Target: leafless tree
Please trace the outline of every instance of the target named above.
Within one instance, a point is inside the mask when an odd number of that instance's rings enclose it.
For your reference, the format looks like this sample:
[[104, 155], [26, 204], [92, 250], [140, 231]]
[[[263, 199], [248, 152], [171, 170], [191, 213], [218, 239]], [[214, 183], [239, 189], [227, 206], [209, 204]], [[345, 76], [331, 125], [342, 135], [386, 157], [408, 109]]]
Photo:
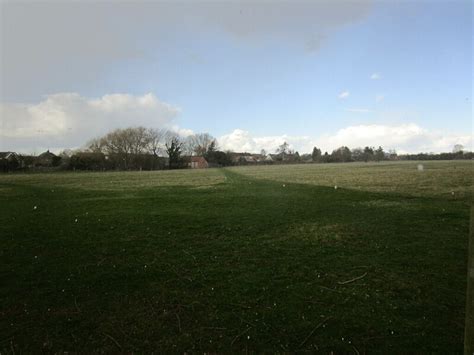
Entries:
[[217, 150], [217, 141], [214, 137], [207, 133], [200, 133], [187, 137], [186, 141], [187, 145], [186, 149], [198, 156], [203, 156], [211, 150]]
[[96, 153], [103, 152], [104, 148], [104, 143], [103, 138], [93, 138], [95, 139], [91, 139], [87, 144], [87, 149], [92, 152]]
[[126, 137], [129, 141], [131, 149], [131, 154], [139, 155], [144, 153], [147, 148], [149, 144], [149, 139], [148, 130], [143, 127], [135, 127], [131, 128], [126, 128]]
[[163, 129], [157, 129], [151, 128], [147, 130], [148, 138], [148, 151], [156, 157], [163, 147], [166, 140], [167, 134], [168, 136], [168, 131]]

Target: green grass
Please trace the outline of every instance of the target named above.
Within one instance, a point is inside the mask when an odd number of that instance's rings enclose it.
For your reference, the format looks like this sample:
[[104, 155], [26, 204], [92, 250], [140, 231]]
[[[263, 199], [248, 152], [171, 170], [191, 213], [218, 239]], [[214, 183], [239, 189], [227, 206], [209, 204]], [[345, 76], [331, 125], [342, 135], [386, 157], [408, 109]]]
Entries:
[[[457, 199], [461, 198], [472, 200], [474, 189], [474, 167], [472, 161], [402, 161], [400, 162], [384, 162], [373, 164], [361, 163], [339, 164], [284, 165], [264, 166], [257, 169], [246, 167], [235, 167], [236, 171], [250, 177], [262, 179], [270, 179], [285, 182], [299, 183], [333, 187], [337, 185], [338, 187], [375, 192], [392, 192], [398, 194], [405, 194], [413, 196], [423, 196], [450, 197], [454, 193]], [[422, 171], [418, 171], [418, 165], [422, 166]]]
[[418, 173], [415, 162], [408, 163], [281, 166], [162, 172], [86, 173], [0, 175], [0, 352], [129, 352], [290, 351], [381, 352], [449, 353], [462, 351], [469, 217], [472, 188], [472, 165], [468, 162], [448, 162], [425, 163], [425, 170]]

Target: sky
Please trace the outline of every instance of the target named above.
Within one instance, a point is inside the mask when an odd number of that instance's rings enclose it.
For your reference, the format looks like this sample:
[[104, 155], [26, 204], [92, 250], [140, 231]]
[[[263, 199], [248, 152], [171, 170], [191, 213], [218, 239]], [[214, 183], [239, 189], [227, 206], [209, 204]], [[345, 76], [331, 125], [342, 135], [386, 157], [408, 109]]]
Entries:
[[182, 1], [178, 2], [152, 1], [0, 1], [0, 150], [33, 153], [83, 147], [89, 140], [116, 128], [139, 126], [173, 129], [183, 136], [206, 131], [216, 137], [221, 149], [248, 152], [273, 151], [285, 141], [301, 153], [311, 152], [314, 145], [329, 152], [343, 145], [350, 147], [377, 146], [403, 153], [451, 151], [456, 143], [473, 150], [472, 93], [473, 10], [471, 1], [381, 1], [358, 0], [346, 1]]

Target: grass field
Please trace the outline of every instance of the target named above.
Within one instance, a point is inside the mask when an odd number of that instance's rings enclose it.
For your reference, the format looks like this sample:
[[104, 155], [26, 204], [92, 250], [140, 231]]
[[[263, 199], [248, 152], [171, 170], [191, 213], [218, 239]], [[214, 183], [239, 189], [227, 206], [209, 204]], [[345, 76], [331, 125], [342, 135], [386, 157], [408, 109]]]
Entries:
[[472, 162], [423, 162], [424, 171], [417, 171], [418, 162], [401, 163], [300, 165], [155, 172], [71, 173], [0, 175], [0, 352], [172, 352], [299, 351], [312, 350], [361, 353], [366, 352], [462, 353], [469, 216], [473, 187]]

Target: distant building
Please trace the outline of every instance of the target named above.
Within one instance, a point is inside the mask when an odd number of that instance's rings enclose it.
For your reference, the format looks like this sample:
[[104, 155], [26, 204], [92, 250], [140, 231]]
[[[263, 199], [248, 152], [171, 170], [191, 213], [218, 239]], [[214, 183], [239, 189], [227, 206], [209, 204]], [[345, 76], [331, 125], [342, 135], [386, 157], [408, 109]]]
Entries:
[[3, 161], [7, 161], [18, 160], [18, 155], [14, 152], [0, 152], [0, 160]]
[[266, 155], [260, 154], [254, 154], [246, 152], [231, 152], [233, 153], [229, 153], [231, 160], [234, 165], [242, 165], [261, 164], [270, 163], [274, 161], [274, 159], [271, 154]]
[[240, 153], [233, 152], [229, 153], [230, 158], [232, 163], [235, 164], [239, 164], [243, 156], [250, 155], [249, 153]]
[[240, 158], [240, 162], [248, 164], [252, 164], [257, 162], [256, 161], [255, 158], [251, 155], [246, 155], [241, 157]]
[[188, 167], [189, 167], [194, 169], [207, 168], [210, 166], [204, 157], [192, 156], [191, 157], [187, 157], [186, 159]]
[[40, 154], [35, 160], [35, 165], [39, 167], [51, 167], [56, 166], [58, 165], [61, 158], [57, 156], [53, 153], [48, 150], [47, 151]]
[[21, 167], [21, 158], [14, 152], [0, 152], [0, 171], [6, 172], [9, 171], [14, 170]]
[[252, 156], [255, 162], [259, 163], [264, 162], [266, 157], [264, 156], [266, 155], [258, 154], [252, 154]]

